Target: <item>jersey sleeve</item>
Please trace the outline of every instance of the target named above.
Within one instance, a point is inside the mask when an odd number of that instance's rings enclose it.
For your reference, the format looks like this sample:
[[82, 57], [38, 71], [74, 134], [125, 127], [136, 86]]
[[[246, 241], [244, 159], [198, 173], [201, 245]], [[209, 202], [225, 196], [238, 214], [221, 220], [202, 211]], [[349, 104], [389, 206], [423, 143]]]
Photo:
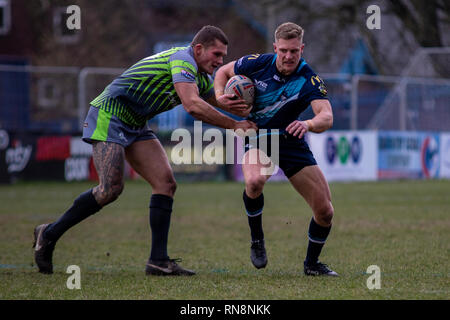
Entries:
[[305, 104], [309, 105], [313, 100], [320, 99], [328, 99], [327, 89], [326, 89], [324, 81], [317, 75], [313, 73], [307, 75], [305, 84], [302, 89], [300, 93], [300, 98]]
[[252, 54], [250, 55], [244, 56], [237, 60], [234, 66], [234, 73], [237, 75], [245, 75], [250, 77], [254, 72], [259, 70], [266, 65], [266, 63], [270, 62], [272, 58], [266, 54], [262, 55], [258, 54]]
[[196, 83], [197, 71], [198, 71], [197, 66], [194, 59], [187, 53], [183, 52], [176, 52], [169, 60], [169, 70], [172, 76], [173, 83], [183, 82]]

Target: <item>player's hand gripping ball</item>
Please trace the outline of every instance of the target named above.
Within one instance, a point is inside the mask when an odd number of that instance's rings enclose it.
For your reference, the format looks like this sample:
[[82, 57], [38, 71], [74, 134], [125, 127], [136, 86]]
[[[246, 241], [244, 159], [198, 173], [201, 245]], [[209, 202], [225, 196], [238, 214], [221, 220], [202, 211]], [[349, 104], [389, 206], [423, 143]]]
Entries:
[[255, 90], [255, 86], [252, 80], [246, 76], [240, 75], [235, 75], [229, 79], [225, 87], [224, 92], [226, 94], [234, 94], [238, 99], [242, 99], [250, 106], [252, 106], [254, 102]]

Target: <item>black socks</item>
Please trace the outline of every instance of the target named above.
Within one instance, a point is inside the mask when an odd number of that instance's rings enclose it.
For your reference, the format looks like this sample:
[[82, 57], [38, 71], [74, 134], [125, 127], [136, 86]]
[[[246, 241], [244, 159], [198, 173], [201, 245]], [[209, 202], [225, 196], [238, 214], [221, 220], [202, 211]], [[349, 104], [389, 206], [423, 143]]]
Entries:
[[97, 212], [102, 208], [97, 202], [94, 197], [92, 193], [92, 188], [78, 196], [74, 202], [72, 206], [55, 222], [49, 225], [46, 229], [43, 235], [47, 239], [51, 241], [56, 241], [70, 228], [77, 224], [91, 215]]
[[248, 222], [250, 227], [252, 241], [259, 240], [264, 240], [264, 235], [262, 225], [262, 213], [264, 205], [264, 198], [263, 194], [254, 199], [248, 197], [244, 189], [243, 198], [248, 218]]
[[[264, 205], [264, 198], [263, 194], [254, 199], [250, 198], [244, 190], [243, 198], [250, 228], [252, 241], [263, 240], [264, 236], [262, 225], [262, 213]], [[318, 262], [319, 256], [329, 234], [331, 229], [331, 225], [328, 227], [323, 227], [315, 222], [314, 218], [311, 218], [308, 233], [309, 242], [305, 262], [307, 264], [314, 264]]]
[[149, 216], [152, 239], [150, 259], [153, 260], [168, 260], [167, 248], [169, 228], [173, 202], [173, 198], [160, 194], [152, 194], [150, 202], [150, 212]]
[[315, 222], [314, 218], [312, 218], [310, 224], [308, 234], [309, 241], [308, 245], [307, 254], [305, 262], [307, 264], [314, 264], [318, 262], [318, 258], [329, 234], [331, 229], [331, 225], [328, 227], [323, 227], [319, 225]]
[[[155, 194], [151, 196], [150, 205], [150, 212], [149, 217], [152, 234], [152, 245], [150, 258], [153, 260], [168, 260], [167, 249], [168, 236], [173, 200], [170, 196]], [[96, 201], [92, 193], [92, 188], [76, 198], [73, 204], [58, 220], [47, 227], [44, 233], [44, 237], [51, 241], [57, 241], [67, 230], [98, 211], [102, 208]]]

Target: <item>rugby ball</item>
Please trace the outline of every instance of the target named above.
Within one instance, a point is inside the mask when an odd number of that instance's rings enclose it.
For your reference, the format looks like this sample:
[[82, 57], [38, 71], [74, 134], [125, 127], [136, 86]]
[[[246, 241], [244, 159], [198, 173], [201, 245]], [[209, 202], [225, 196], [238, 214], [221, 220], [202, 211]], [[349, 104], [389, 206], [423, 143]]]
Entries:
[[252, 105], [254, 101], [255, 90], [255, 86], [252, 80], [246, 76], [240, 75], [235, 75], [229, 79], [225, 87], [224, 92], [226, 94], [235, 94], [237, 98], [245, 100], [246, 104]]

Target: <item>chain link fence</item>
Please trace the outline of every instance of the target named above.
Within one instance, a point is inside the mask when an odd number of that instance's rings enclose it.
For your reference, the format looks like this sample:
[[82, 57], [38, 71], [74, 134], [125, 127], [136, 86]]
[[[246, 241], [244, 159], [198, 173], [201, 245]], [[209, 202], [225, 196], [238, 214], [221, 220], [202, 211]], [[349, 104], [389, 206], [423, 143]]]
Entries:
[[[398, 77], [363, 75], [322, 74], [333, 108], [334, 118], [333, 130], [362, 130], [369, 129], [374, 130], [433, 131], [450, 131], [450, 79], [423, 78], [417, 77]], [[90, 103], [123, 69], [107, 68], [40, 67], [0, 65], [0, 128], [19, 132], [35, 131], [58, 134], [77, 134], [81, 132], [82, 124]], [[172, 130], [176, 128], [192, 126], [194, 119], [181, 107], [177, 107], [170, 111], [162, 114], [151, 120], [151, 125], [157, 130]], [[314, 116], [310, 107], [301, 117], [308, 118]]]

